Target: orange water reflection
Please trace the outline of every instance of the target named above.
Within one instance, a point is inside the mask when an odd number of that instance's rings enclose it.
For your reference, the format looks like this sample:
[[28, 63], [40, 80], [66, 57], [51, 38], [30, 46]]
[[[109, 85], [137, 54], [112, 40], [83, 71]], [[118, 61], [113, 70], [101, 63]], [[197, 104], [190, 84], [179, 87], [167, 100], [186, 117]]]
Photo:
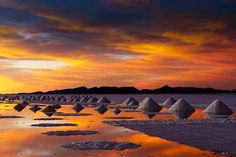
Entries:
[[[214, 157], [219, 156], [207, 151], [204, 151], [184, 145], [179, 144], [156, 137], [151, 137], [147, 135], [121, 127], [115, 127], [103, 124], [104, 117], [110, 117], [114, 115], [110, 110], [103, 115], [98, 114], [94, 109], [87, 108], [81, 112], [84, 113], [92, 113], [92, 116], [76, 117], [62, 117], [66, 120], [53, 122], [65, 122], [78, 123], [77, 127], [44, 128], [29, 127], [32, 123], [41, 123], [32, 119], [42, 117], [46, 117], [43, 113], [39, 112], [36, 114], [26, 109], [19, 114], [12, 110], [13, 105], [4, 105], [6, 104], [0, 106], [0, 114], [5, 115], [17, 115], [26, 117], [21, 119], [0, 119], [0, 151], [1, 157], [48, 157], [50, 156], [63, 157], [67, 156], [72, 157], [84, 156], [88, 157], [92, 156], [105, 157], [103, 156], [114, 157], [122, 156], [129, 157], [137, 157], [141, 156], [148, 157], [185, 157], [183, 156], [190, 157]], [[60, 145], [72, 142], [76, 142], [79, 141], [124, 141], [133, 142], [138, 144], [142, 144], [142, 147], [134, 150], [116, 151], [74, 151], [62, 148]], [[71, 129], [82, 129], [96, 130], [101, 133], [97, 135], [79, 136], [59, 137], [42, 135], [41, 133], [48, 131], [63, 130], [69, 130]], [[146, 115], [134, 112], [123, 112], [118, 116], [131, 116], [136, 118], [134, 119], [149, 119]], [[164, 109], [161, 114], [156, 115], [153, 119], [172, 119], [175, 117], [170, 114], [166, 114], [167, 110]], [[66, 105], [58, 111], [68, 113], [74, 113], [70, 106]], [[200, 118], [204, 117], [200, 109], [191, 116], [191, 118]]]

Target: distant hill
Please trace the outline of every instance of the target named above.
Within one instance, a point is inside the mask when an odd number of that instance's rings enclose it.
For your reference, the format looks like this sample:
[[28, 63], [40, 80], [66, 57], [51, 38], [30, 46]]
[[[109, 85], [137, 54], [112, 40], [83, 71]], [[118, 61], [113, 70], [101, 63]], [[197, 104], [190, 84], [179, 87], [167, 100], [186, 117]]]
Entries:
[[55, 90], [46, 92], [42, 92], [26, 93], [19, 93], [22, 94], [160, 94], [175, 93], [194, 94], [194, 93], [199, 94], [221, 93], [236, 93], [236, 90], [223, 90], [211, 88], [205, 88], [185, 87], [177, 87], [163, 86], [163, 87], [151, 90], [152, 89], [144, 89], [140, 90], [134, 87], [107, 87], [103, 86], [105, 87], [92, 87], [94, 88], [81, 87], [69, 89]]

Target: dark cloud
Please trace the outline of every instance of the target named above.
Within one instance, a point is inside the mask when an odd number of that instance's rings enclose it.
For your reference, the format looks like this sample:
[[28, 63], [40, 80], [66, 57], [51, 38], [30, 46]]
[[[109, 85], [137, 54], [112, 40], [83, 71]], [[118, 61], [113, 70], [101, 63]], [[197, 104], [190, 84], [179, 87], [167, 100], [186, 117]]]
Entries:
[[31, 13], [27, 11], [25, 11], [9, 8], [0, 8], [0, 24], [3, 25], [19, 26], [23, 28], [28, 27], [36, 28], [38, 27], [47, 21], [46, 19], [38, 16], [34, 15]]
[[[24, 91], [51, 90], [58, 88], [63, 88], [79, 86], [118, 85], [122, 86], [130, 85], [142, 88], [155, 88], [167, 84], [177, 86], [210, 86], [220, 88], [234, 88], [235, 76], [236, 11], [236, 0], [132, 0], [0, 0], [0, 81], [7, 82], [0, 90], [6, 92], [11, 92], [15, 89], [20, 92]], [[55, 63], [61, 64], [60, 68], [54, 68]], [[51, 61], [51, 67], [46, 61]], [[204, 77], [205, 81], [199, 83]], [[33, 64], [37, 69], [32, 69]]]
[[[35, 0], [12, 0], [2, 2], [0, 10], [0, 23], [3, 25], [11, 25], [18, 26], [23, 32], [20, 38], [24, 45], [30, 45], [35, 44], [34, 49], [38, 47], [43, 50], [64, 50], [73, 49], [77, 48], [87, 52], [94, 52], [111, 51], [106, 42], [118, 43], [123, 42], [131, 42], [123, 37], [126, 36], [133, 38], [137, 41], [145, 41], [143, 42], [153, 41], [176, 44], [179, 45], [188, 43], [167, 37], [163, 37], [163, 33], [168, 32], [177, 32], [186, 34], [190, 33], [202, 33], [211, 31], [219, 35], [225, 35], [230, 39], [235, 39], [235, 33], [236, 2], [232, 0], [182, 0], [184, 1], [174, 0], [169, 1], [161, 0], [149, 0], [144, 1], [130, 0], [131, 1], [117, 0], [110, 1], [94, 0], [85, 1], [83, 0], [43, 0], [39, 1]], [[33, 36], [27, 35], [27, 32], [33, 33]], [[204, 43], [207, 45], [214, 45], [214, 43]], [[222, 27], [216, 27], [222, 23]]]

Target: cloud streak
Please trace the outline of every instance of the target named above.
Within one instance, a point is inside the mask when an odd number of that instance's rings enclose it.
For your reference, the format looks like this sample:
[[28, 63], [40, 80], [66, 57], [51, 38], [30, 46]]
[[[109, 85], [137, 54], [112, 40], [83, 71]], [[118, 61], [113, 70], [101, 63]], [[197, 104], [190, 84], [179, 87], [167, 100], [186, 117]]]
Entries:
[[[161, 0], [147, 0], [143, 1], [131, 0], [126, 1], [122, 0], [103, 1], [97, 0], [84, 1], [80, 0], [51, 0], [47, 1], [25, 0], [5, 0], [0, 2], [0, 51], [1, 81], [8, 80], [15, 81], [14, 85], [5, 86], [0, 92], [24, 92], [40, 90], [44, 91], [53, 89], [79, 86], [84, 85], [89, 87], [94, 86], [110, 85], [125, 86], [131, 85], [140, 88], [155, 88], [167, 84], [175, 86], [194, 86], [224, 88], [230, 89], [236, 88], [235, 77], [236, 64], [235, 60], [236, 26], [236, 2], [232, 0], [184, 0], [180, 2], [176, 0], [169, 1]], [[23, 68], [15, 65], [27, 61]], [[14, 88], [17, 84], [21, 85], [22, 89]], [[67, 66], [55, 66], [60, 63]], [[52, 80], [56, 84], [49, 84]]]

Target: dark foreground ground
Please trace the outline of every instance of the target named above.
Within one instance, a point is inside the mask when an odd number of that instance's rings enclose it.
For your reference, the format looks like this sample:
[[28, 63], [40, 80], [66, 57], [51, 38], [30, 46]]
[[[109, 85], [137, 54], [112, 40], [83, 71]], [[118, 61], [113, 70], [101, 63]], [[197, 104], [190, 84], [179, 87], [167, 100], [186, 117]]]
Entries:
[[233, 124], [228, 123], [226, 124], [222, 123], [200, 124], [186, 124], [182, 125], [178, 124], [174, 125], [166, 124], [153, 124], [151, 125], [145, 122], [141, 121], [135, 121], [133, 125], [132, 122], [124, 121], [115, 122], [108, 122], [110, 125], [123, 126], [130, 129], [145, 133], [150, 136], [160, 137], [161, 138], [190, 146], [198, 148], [204, 150], [209, 150], [216, 153], [220, 153], [226, 155], [236, 156], [236, 123], [231, 123]]

